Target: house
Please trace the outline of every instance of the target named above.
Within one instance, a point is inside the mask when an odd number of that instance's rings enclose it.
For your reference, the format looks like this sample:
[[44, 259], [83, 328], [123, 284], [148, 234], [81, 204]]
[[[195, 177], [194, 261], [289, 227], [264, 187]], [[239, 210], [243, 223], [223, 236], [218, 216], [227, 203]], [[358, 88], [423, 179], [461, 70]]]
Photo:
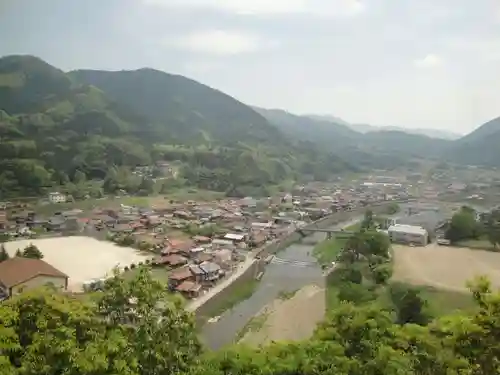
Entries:
[[189, 280], [193, 280], [194, 276], [189, 267], [182, 267], [172, 272], [169, 276], [168, 284], [171, 289], [174, 289], [183, 282]]
[[391, 242], [409, 244], [423, 246], [427, 245], [429, 236], [427, 230], [423, 228], [418, 226], [406, 225], [397, 224], [389, 227], [388, 232], [389, 237]]
[[215, 281], [219, 279], [221, 275], [221, 268], [218, 264], [211, 262], [204, 262], [199, 265], [199, 266], [205, 273], [205, 281]]
[[223, 268], [227, 269], [231, 264], [232, 262], [232, 251], [227, 249], [223, 249], [216, 251], [214, 255], [214, 262]]
[[66, 202], [67, 198], [66, 195], [58, 192], [52, 192], [48, 194], [48, 198], [50, 203], [62, 203]]
[[50, 217], [46, 225], [47, 230], [56, 231], [62, 231], [65, 227], [66, 220], [63, 216], [59, 215], [55, 215], [51, 217]]
[[172, 267], [178, 267], [184, 265], [188, 263], [188, 259], [180, 255], [176, 254], [172, 254], [170, 255], [164, 256], [157, 260], [155, 263], [160, 264], [164, 264], [168, 265]]
[[232, 240], [222, 239], [215, 239], [211, 241], [212, 249], [226, 248], [230, 248], [234, 247], [234, 243]]
[[194, 281], [186, 280], [176, 287], [175, 290], [179, 292], [188, 298], [194, 298], [198, 297], [202, 286]]
[[205, 276], [205, 272], [197, 265], [190, 265], [189, 268], [193, 275], [195, 280], [198, 283], [202, 283], [200, 282], [204, 281]]
[[0, 290], [7, 296], [12, 296], [22, 292], [22, 290], [40, 287], [49, 284], [66, 291], [68, 284], [68, 276], [54, 267], [42, 260], [19, 257], [15, 257], [0, 263]]
[[197, 255], [194, 260], [196, 264], [197, 263], [198, 264], [206, 262], [212, 261], [213, 257], [213, 255], [209, 253], [203, 252], [198, 254]]
[[0, 209], [0, 230], [6, 230], [8, 225], [7, 215], [6, 211], [2, 209], [1, 211]]
[[244, 234], [227, 233], [224, 237], [225, 240], [228, 240], [236, 242], [241, 242], [245, 240], [245, 236]]

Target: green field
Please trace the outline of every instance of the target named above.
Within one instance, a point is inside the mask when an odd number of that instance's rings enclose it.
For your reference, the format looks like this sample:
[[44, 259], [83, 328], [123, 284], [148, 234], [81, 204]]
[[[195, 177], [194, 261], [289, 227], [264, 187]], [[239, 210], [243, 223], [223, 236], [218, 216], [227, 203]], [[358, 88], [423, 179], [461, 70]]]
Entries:
[[[454, 291], [450, 291], [424, 286], [419, 286], [420, 295], [427, 301], [429, 310], [432, 316], [438, 317], [458, 311], [473, 311], [475, 306], [471, 293], [463, 293]], [[327, 311], [335, 309], [340, 303], [337, 296], [338, 290], [338, 282], [333, 275], [328, 282], [326, 293], [326, 301]], [[383, 288], [378, 291], [376, 300], [380, 303], [383, 308], [392, 309], [392, 303], [387, 288]], [[409, 286], [409, 285], [392, 280], [391, 285]]]
[[337, 259], [338, 254], [341, 252], [347, 240], [346, 238], [332, 238], [334, 239], [327, 240], [317, 244], [313, 251], [313, 255], [321, 265], [325, 265], [330, 264]]
[[94, 198], [80, 201], [54, 204], [41, 203], [37, 203], [32, 207], [37, 213], [50, 215], [56, 212], [65, 211], [73, 209], [80, 209], [84, 211], [90, 211], [96, 208], [119, 208], [120, 204], [132, 206], [147, 207], [151, 207], [155, 205], [162, 205], [167, 204], [170, 200], [179, 201], [196, 200], [209, 201], [219, 199], [223, 197], [223, 193], [193, 189], [183, 189], [167, 195], [162, 195], [143, 197], [135, 196], [113, 197], [114, 196], [98, 199]]
[[476, 240], [471, 240], [461, 241], [454, 245], [461, 247], [465, 247], [473, 249], [492, 251], [500, 251], [500, 248], [496, 248], [492, 245], [490, 241], [486, 239], [480, 239]]
[[[160, 282], [164, 284], [168, 283], [169, 274], [169, 270], [164, 267], [157, 268], [151, 267], [150, 266], [149, 270], [153, 279]], [[131, 269], [123, 273], [123, 275], [125, 280], [130, 280], [134, 278], [138, 273], [139, 272], [139, 268], [138, 267], [134, 269]]]
[[243, 283], [239, 283], [232, 291], [228, 297], [216, 305], [212, 306], [209, 311], [204, 312], [204, 316], [201, 320], [205, 321], [210, 318], [222, 315], [225, 311], [230, 310], [241, 302], [250, 298], [253, 294], [257, 288], [259, 281], [255, 279], [253, 279]]

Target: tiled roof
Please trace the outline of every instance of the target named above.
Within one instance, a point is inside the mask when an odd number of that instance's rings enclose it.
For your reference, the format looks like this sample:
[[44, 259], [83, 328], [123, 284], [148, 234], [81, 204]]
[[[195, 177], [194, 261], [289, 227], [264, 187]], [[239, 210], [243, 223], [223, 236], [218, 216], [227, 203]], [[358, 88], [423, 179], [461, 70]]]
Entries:
[[0, 263], [0, 282], [5, 285], [5, 287], [9, 288], [22, 283], [37, 276], [41, 275], [65, 278], [69, 277], [68, 276], [42, 260], [19, 257], [15, 257]]

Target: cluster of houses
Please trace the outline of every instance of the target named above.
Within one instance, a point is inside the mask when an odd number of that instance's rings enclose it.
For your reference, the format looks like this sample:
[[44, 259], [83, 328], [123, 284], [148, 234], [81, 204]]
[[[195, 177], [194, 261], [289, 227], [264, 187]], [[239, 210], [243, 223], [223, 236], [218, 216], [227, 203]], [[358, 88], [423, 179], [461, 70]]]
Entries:
[[[38, 235], [73, 234], [93, 236], [102, 239], [112, 239], [125, 246], [133, 246], [152, 253], [147, 265], [163, 272], [168, 276], [168, 287], [190, 298], [194, 298], [234, 271], [251, 252], [274, 240], [293, 232], [297, 227], [335, 212], [349, 210], [382, 200], [401, 198], [407, 192], [399, 185], [362, 184], [320, 184], [312, 183], [305, 186], [297, 186], [288, 193], [262, 198], [225, 199], [209, 202], [190, 201], [180, 202], [165, 200], [152, 207], [140, 207], [123, 205], [86, 211], [76, 209], [58, 212], [48, 216], [37, 213], [35, 208], [23, 204], [9, 203], [0, 207], [0, 232], [13, 237]], [[60, 195], [53, 193], [48, 198], [53, 203], [65, 201]], [[99, 287], [93, 279], [86, 286], [92, 288]], [[123, 270], [128, 271], [136, 265], [130, 265]], [[45, 266], [38, 261], [38, 266]]]

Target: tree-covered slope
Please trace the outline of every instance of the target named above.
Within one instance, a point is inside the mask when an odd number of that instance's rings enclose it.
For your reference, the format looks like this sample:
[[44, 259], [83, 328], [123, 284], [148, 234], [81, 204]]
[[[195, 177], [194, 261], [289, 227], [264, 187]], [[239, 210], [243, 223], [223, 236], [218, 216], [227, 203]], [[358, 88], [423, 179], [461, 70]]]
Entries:
[[[33, 56], [8, 56], [0, 60], [0, 157], [0, 172], [1, 190], [4, 195], [33, 195], [41, 193], [45, 187], [52, 185], [62, 176], [71, 175], [78, 169], [91, 177], [104, 178], [109, 165], [118, 164], [132, 165], [150, 163], [150, 155], [141, 138], [143, 131], [139, 125], [142, 119], [124, 107], [108, 99], [103, 92], [94, 87], [75, 84], [63, 72]], [[148, 127], [147, 122], [143, 122], [142, 127]]]
[[294, 138], [307, 140], [326, 150], [333, 150], [341, 157], [354, 163], [365, 167], [386, 168], [394, 167], [404, 162], [409, 162], [415, 158], [439, 158], [444, 148], [448, 147], [449, 141], [431, 138], [423, 135], [411, 134], [400, 131], [386, 131], [363, 133], [357, 132], [344, 123], [316, 117], [299, 116], [283, 111], [258, 108], [257, 110], [271, 122], [285, 133]]
[[134, 193], [140, 184], [136, 181], [129, 183], [132, 168], [139, 165], [149, 165], [160, 160], [177, 163], [180, 183], [238, 194], [246, 194], [245, 187], [261, 188], [306, 174], [319, 178], [328, 178], [333, 174], [353, 168], [330, 151], [309, 150], [309, 145], [291, 140], [254, 110], [225, 94], [189, 79], [150, 69], [118, 72], [86, 71], [64, 72], [33, 56], [8, 56], [0, 59], [0, 193], [2, 197], [21, 195], [38, 195], [50, 188], [79, 178], [104, 180], [107, 190], [124, 189]]
[[125, 104], [137, 113], [145, 116], [155, 123], [160, 133], [166, 130], [178, 141], [193, 143], [195, 142], [231, 145], [238, 142], [249, 143], [262, 142], [280, 145], [284, 144], [284, 138], [280, 131], [268, 123], [266, 119], [247, 106], [233, 98], [219, 91], [182, 76], [170, 74], [152, 69], [138, 69], [140, 70], [111, 72], [107, 71], [79, 70], [70, 72], [69, 76], [77, 82], [98, 87], [110, 97], [117, 101]]
[[500, 163], [500, 149], [498, 146], [500, 143], [500, 118], [495, 118], [481, 126], [469, 134], [454, 142], [452, 147], [446, 152], [446, 158], [450, 161], [461, 164], [475, 165], [498, 166]]

